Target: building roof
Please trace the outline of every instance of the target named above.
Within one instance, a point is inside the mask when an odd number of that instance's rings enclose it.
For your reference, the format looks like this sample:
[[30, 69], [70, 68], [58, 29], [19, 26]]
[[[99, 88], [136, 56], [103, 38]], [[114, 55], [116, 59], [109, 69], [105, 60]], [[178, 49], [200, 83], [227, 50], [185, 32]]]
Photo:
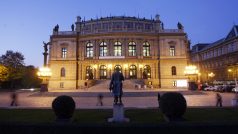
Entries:
[[232, 39], [236, 37], [238, 37], [238, 25], [234, 25], [226, 37], [218, 40], [212, 43], [211, 43], [200, 43], [193, 46], [195, 47], [200, 45], [201, 47], [201, 44], [205, 45], [203, 44], [206, 44], [204, 48], [203, 46], [201, 49], [192, 49], [193, 54], [194, 53], [206, 50], [213, 47], [217, 46], [226, 41]]

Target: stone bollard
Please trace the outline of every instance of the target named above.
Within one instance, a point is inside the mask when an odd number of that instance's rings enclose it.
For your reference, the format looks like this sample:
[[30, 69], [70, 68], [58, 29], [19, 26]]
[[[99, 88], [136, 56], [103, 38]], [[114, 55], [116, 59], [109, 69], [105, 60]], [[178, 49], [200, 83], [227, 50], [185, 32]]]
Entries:
[[108, 122], [129, 122], [129, 119], [124, 117], [124, 105], [122, 104], [114, 104], [113, 107], [113, 117], [112, 118], [108, 118]]
[[232, 106], [234, 106], [234, 107], [238, 106], [238, 100], [236, 99], [232, 99], [231, 102]]

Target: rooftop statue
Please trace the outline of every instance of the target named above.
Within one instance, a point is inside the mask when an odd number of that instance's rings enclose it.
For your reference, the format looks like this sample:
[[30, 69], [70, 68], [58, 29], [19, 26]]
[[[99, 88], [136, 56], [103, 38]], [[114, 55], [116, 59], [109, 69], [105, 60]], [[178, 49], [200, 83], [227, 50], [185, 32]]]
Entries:
[[182, 25], [179, 21], [177, 25], [178, 29], [184, 29], [183, 25]]
[[58, 24], [54, 27], [53, 31], [55, 32], [58, 32], [59, 30], [59, 25]]
[[71, 25], [71, 30], [74, 31], [74, 24]]

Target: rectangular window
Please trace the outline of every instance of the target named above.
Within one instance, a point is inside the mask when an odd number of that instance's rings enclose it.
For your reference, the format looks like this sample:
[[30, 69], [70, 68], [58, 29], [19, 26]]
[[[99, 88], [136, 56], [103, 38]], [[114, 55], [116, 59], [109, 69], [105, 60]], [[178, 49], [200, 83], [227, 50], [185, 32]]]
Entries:
[[64, 88], [64, 82], [60, 82], [60, 88]]
[[170, 56], [175, 56], [175, 46], [170, 46], [169, 52], [170, 54]]
[[67, 48], [62, 48], [61, 52], [62, 54], [62, 58], [66, 58], [67, 56]]
[[93, 57], [93, 44], [92, 43], [88, 43], [86, 46], [86, 57]]

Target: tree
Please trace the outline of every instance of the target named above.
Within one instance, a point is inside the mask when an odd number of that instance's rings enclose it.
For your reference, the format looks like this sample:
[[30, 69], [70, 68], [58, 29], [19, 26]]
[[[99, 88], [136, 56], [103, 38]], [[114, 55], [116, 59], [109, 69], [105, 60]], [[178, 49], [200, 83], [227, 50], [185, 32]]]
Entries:
[[23, 55], [19, 52], [13, 52], [12, 50], [8, 50], [4, 56], [3, 54], [0, 58], [0, 63], [7, 67], [18, 68], [24, 66], [24, 59], [25, 59]]
[[19, 82], [23, 75], [24, 61], [24, 56], [19, 52], [14, 52], [10, 50], [8, 50], [5, 54], [0, 57], [0, 64], [5, 65], [3, 66], [7, 67], [8, 71], [8, 80], [10, 83], [10, 87], [13, 88], [17, 87], [19, 86]]
[[30, 65], [25, 67], [24, 68], [23, 73], [23, 77], [21, 83], [24, 88], [40, 87], [41, 81], [42, 80], [38, 78], [37, 74], [38, 68], [37, 70], [34, 66]]
[[8, 68], [1, 64], [0, 65], [0, 82], [6, 81], [8, 77], [9, 74], [8, 69]]

